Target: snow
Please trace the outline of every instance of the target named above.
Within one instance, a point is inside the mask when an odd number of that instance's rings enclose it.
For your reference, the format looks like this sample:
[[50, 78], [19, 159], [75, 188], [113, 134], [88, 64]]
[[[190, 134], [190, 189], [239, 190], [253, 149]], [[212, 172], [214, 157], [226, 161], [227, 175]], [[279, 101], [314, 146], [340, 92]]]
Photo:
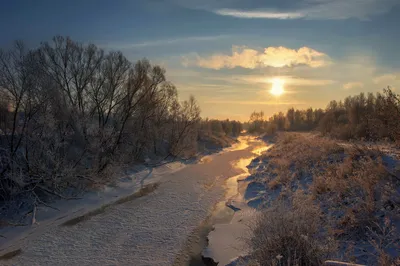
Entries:
[[5, 238], [0, 239], [1, 254], [3, 250], [19, 245], [18, 244], [21, 240], [32, 234], [40, 234], [47, 229], [48, 226], [55, 224], [60, 224], [64, 221], [84, 214], [125, 197], [129, 196], [137, 191], [145, 185], [158, 182], [162, 176], [173, 173], [181, 169], [186, 166], [181, 162], [174, 162], [155, 168], [151, 168], [137, 167], [130, 170], [125, 176], [121, 177], [118, 181], [111, 185], [106, 186], [99, 190], [86, 193], [79, 200], [60, 200], [50, 204], [53, 208], [42, 206], [38, 207], [35, 224], [31, 226], [19, 227], [11, 227], [2, 229], [1, 233]]
[[[201, 163], [185, 165], [178, 163], [171, 164], [130, 174], [115, 185], [97, 193], [90, 193], [81, 200], [77, 201], [61, 201], [56, 204], [62, 210], [55, 215], [53, 210], [39, 210], [38, 215], [38, 225], [27, 228], [11, 241], [12, 231], [7, 236], [7, 243], [2, 243], [2, 250], [0, 255], [21, 247], [22, 253], [8, 261], [3, 261], [4, 265], [149, 265], [182, 265], [190, 258], [182, 251], [188, 236], [208, 215], [213, 206], [220, 201], [225, 192], [224, 185], [227, 178], [241, 174], [242, 170], [231, 166], [233, 162], [251, 155], [251, 148], [246, 147], [246, 140], [242, 139], [242, 143], [230, 149], [211, 156]], [[122, 204], [109, 207], [106, 211], [87, 220], [72, 226], [59, 226], [63, 222], [137, 191], [143, 185], [156, 182], [160, 183], [158, 189], [148, 195]]]
[[214, 230], [208, 235], [208, 247], [203, 252], [203, 256], [211, 258], [220, 265], [226, 265], [238, 257], [247, 255], [249, 251], [246, 246], [245, 242], [248, 232], [248, 225], [251, 221], [256, 213], [255, 210], [242, 203], [237, 203], [232, 206], [234, 206], [241, 209], [236, 212], [230, 223], [226, 224], [218, 224], [214, 225]]
[[256, 154], [259, 155], [268, 149], [273, 146], [267, 146], [260, 141], [252, 144], [257, 146], [252, 151], [252, 157], [240, 160], [235, 163], [235, 167], [245, 172], [243, 174], [230, 178], [227, 183], [232, 181], [236, 182], [236, 186], [231, 186], [235, 191], [234, 196], [227, 198], [227, 206], [235, 210], [235, 214], [229, 223], [221, 224], [215, 224], [214, 229], [208, 236], [208, 247], [204, 249], [202, 256], [208, 258], [212, 258], [214, 262], [218, 262], [218, 265], [239, 265], [237, 257], [246, 257], [249, 252], [245, 242], [248, 237], [249, 230], [248, 226], [257, 213], [258, 204], [255, 202], [261, 203], [260, 195], [266, 188], [264, 184], [253, 181], [247, 178], [250, 174], [248, 165], [257, 163], [257, 160], [252, 160]]

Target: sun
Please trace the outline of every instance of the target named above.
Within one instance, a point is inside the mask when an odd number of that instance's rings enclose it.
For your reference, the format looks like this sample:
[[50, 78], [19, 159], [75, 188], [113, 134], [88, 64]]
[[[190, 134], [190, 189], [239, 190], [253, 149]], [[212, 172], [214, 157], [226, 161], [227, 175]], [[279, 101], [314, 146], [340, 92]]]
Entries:
[[278, 78], [274, 78], [272, 81], [272, 87], [270, 91], [270, 93], [276, 96], [279, 96], [283, 94], [284, 92], [284, 83], [285, 83], [283, 79]]

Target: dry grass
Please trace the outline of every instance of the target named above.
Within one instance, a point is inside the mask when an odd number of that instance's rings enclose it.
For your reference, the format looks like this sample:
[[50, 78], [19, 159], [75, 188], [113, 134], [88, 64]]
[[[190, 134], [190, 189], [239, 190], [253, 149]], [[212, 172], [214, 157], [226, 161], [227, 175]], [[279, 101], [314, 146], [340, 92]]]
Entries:
[[[393, 242], [384, 247], [374, 246], [371, 241], [379, 236], [383, 238], [385, 230], [380, 230], [387, 220], [399, 220], [400, 206], [400, 196], [398, 192], [400, 183], [398, 167], [389, 172], [383, 160], [384, 153], [377, 147], [372, 148], [361, 144], [339, 144], [332, 140], [313, 134], [286, 133], [278, 135], [276, 145], [264, 155], [264, 161], [268, 161], [268, 165], [264, 172], [265, 182], [271, 190], [282, 186], [282, 192], [286, 193], [277, 198], [296, 199], [299, 188], [305, 189], [308, 197], [322, 208], [321, 217], [325, 222], [325, 227], [319, 224], [331, 236], [348, 247], [351, 243], [367, 245], [375, 249], [375, 254], [366, 254], [369, 260], [369, 264], [392, 265], [396, 259], [389, 256], [387, 252], [388, 248], [395, 248], [399, 254], [399, 247], [395, 247]], [[273, 208], [266, 211], [270, 217], [292, 226], [290, 215], [296, 216], [300, 219], [311, 219], [301, 216], [305, 214], [294, 208], [284, 210], [290, 214], [282, 214], [278, 208]], [[276, 226], [271, 218], [263, 217], [266, 223]], [[283, 220], [276, 215], [282, 215], [288, 220]], [[316, 221], [306, 220], [311, 226]], [[349, 253], [348, 258], [352, 258], [353, 251]], [[309, 228], [300, 228], [304, 230], [312, 230]], [[304, 205], [310, 204], [303, 200]], [[268, 231], [268, 235], [274, 233]]]
[[381, 159], [375, 153], [366, 153], [361, 150], [355, 149], [351, 149], [347, 151], [347, 157], [341, 162], [326, 165], [323, 169], [317, 170], [318, 173], [314, 176], [313, 183], [310, 188], [315, 198], [327, 202], [333, 207], [341, 209], [345, 213], [343, 217], [339, 218], [336, 225], [346, 235], [353, 234], [364, 235], [366, 226], [370, 226], [377, 221], [375, 213], [382, 208], [384, 204], [383, 199], [394, 191], [388, 190], [384, 185], [392, 181], [388, 177], [387, 173]]
[[312, 166], [312, 164], [317, 162], [324, 158], [327, 158], [329, 155], [342, 153], [344, 149], [334, 141], [326, 138], [322, 138], [317, 135], [313, 134], [287, 133], [282, 133], [278, 135], [276, 144], [268, 156], [280, 160], [284, 159], [291, 164], [293, 164], [298, 167]]
[[280, 178], [275, 178], [268, 182], [268, 186], [270, 189], [274, 189], [278, 188], [278, 187], [281, 183], [279, 179]]
[[269, 164], [265, 171], [267, 173], [274, 178], [266, 182], [268, 182], [275, 187], [280, 184], [287, 186], [289, 186], [295, 181], [306, 175], [308, 175], [316, 168], [320, 167], [322, 162], [329, 159], [334, 160], [339, 160], [344, 149], [333, 141], [326, 138], [322, 138], [314, 134], [286, 133], [282, 133], [277, 136], [276, 144], [263, 156], [268, 158]]
[[296, 193], [290, 203], [281, 201], [275, 202], [272, 206], [261, 213], [251, 227], [252, 231], [252, 237], [247, 241], [253, 252], [252, 257], [261, 265], [322, 265], [323, 261], [336, 251], [337, 246], [334, 240], [327, 237], [325, 233], [320, 230], [322, 223], [320, 218], [321, 212], [318, 206], [312, 200], [309, 196], [301, 193]]

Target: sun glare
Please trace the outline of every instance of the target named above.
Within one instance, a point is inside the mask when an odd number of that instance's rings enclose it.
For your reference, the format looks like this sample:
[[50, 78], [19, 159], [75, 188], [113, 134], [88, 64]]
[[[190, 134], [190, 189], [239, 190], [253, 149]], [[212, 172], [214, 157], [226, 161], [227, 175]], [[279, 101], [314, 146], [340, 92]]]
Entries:
[[272, 80], [272, 87], [270, 91], [270, 93], [276, 96], [279, 96], [283, 94], [284, 92], [284, 80], [283, 80], [279, 78], [276, 78]]

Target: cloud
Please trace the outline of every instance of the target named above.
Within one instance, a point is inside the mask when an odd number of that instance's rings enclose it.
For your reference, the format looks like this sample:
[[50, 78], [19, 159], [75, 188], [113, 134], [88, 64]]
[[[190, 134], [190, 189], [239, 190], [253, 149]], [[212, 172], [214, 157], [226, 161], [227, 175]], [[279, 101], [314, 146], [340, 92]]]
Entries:
[[271, 101], [250, 101], [230, 100], [207, 100], [209, 101], [205, 101], [205, 103], [214, 104], [226, 104], [245, 105], [302, 105], [306, 103], [302, 102], [291, 102]]
[[101, 45], [101, 47], [105, 48], [118, 49], [122, 49], [120, 50], [135, 48], [152, 47], [170, 45], [191, 42], [197, 42], [204, 41], [202, 42], [211, 41], [215, 41], [217, 40], [231, 37], [231, 35], [217, 35], [215, 36], [193, 36], [170, 39], [152, 40], [134, 43], [135, 42], [131, 42], [111, 43], [105, 45]]
[[273, 67], [277, 68], [286, 67], [292, 67], [300, 65], [306, 65], [310, 67], [321, 67], [330, 63], [330, 59], [328, 55], [308, 47], [302, 47], [297, 50], [288, 48], [282, 46], [276, 47], [266, 47], [263, 52], [245, 47], [241, 47], [233, 46], [231, 55], [215, 54], [209, 57], [201, 57], [197, 55], [194, 59], [185, 57], [183, 61], [184, 66], [195, 65], [205, 68], [217, 69], [241, 67], [251, 69], [266, 67]]
[[343, 85], [343, 89], [347, 90], [356, 89], [363, 88], [364, 86], [365, 85], [361, 82], [348, 82], [350, 83], [346, 83]]
[[230, 9], [218, 9], [220, 10], [215, 10], [214, 13], [225, 16], [231, 16], [241, 18], [253, 18], [274, 19], [295, 19], [304, 17], [306, 16], [302, 13], [298, 12], [281, 12], [273, 10], [264, 10], [256, 11], [258, 10], [250, 11], [245, 11]]
[[237, 78], [239, 79], [250, 83], [255, 83], [268, 84], [272, 83], [274, 79], [279, 78], [283, 80], [285, 85], [302, 86], [324, 86], [334, 84], [335, 82], [334, 80], [326, 79], [310, 79], [297, 77], [289, 76], [274, 76], [268, 77], [262, 76], [249, 75], [245, 76], [241, 76]]
[[374, 78], [373, 81], [376, 84], [381, 84], [386, 83], [386, 85], [391, 85], [390, 83], [394, 82], [397, 78], [398, 77], [394, 74], [383, 74], [385, 75], [381, 75]]
[[303, 0], [297, 5], [285, 10], [281, 10], [274, 8], [268, 7], [253, 9], [218, 8], [210, 11], [216, 14], [225, 16], [229, 16], [241, 18], [266, 19], [298, 19], [300, 18], [312, 20], [339, 20], [352, 18], [356, 18], [360, 20], [368, 20], [371, 16], [383, 14], [387, 12], [398, 3], [397, 0]]
[[238, 92], [237, 88], [232, 85], [226, 84], [212, 84], [192, 83], [178, 83], [176, 84], [177, 88], [181, 91], [197, 91], [201, 90], [203, 92], [207, 92], [216, 93], [214, 92], [223, 93], [230, 93], [230, 94]]

